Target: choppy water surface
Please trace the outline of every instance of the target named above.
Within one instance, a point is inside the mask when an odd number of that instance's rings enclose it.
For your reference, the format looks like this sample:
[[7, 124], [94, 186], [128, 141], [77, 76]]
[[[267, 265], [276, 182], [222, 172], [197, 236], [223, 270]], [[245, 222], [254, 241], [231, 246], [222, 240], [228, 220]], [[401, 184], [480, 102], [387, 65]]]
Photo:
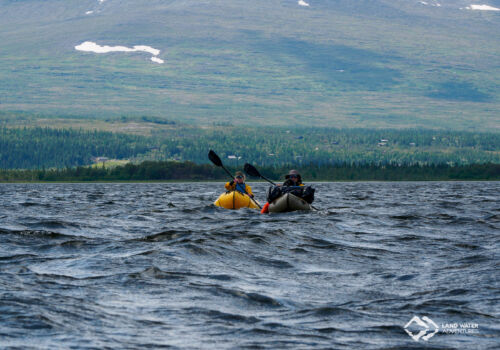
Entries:
[[[216, 208], [211, 204], [222, 190], [221, 184], [0, 184], [0, 348], [161, 348], [265, 348], [405, 348], [425, 346], [431, 348], [496, 348], [499, 343], [499, 273], [500, 183], [465, 183], [329, 183], [317, 185], [317, 212], [262, 215], [250, 210], [233, 211]], [[440, 328], [446, 324], [475, 323], [479, 328], [468, 333], [456, 334], [439, 331], [428, 340], [413, 340], [403, 328], [414, 315], [430, 317]], [[262, 201], [267, 185], [257, 183], [253, 190]]]

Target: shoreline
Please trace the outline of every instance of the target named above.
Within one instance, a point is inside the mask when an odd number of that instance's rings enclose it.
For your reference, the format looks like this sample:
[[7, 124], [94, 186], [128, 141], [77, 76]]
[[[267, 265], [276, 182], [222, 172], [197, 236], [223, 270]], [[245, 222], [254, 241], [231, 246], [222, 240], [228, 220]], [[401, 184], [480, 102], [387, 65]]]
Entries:
[[[208, 164], [198, 164], [190, 162], [152, 161], [146, 161], [136, 164], [129, 163], [108, 168], [100, 167], [81, 167], [58, 169], [34, 169], [30, 170], [0, 169], [0, 183], [88, 183], [93, 182], [116, 183], [139, 182], [168, 182], [172, 183], [181, 182], [225, 182], [229, 180], [228, 174], [224, 173], [220, 167]], [[305, 183], [318, 182], [356, 182], [379, 181], [383, 182], [422, 181], [500, 181], [500, 164], [486, 163], [455, 166], [444, 164], [429, 165], [367, 164], [352, 165], [354, 164], [328, 165], [309, 164], [281, 166], [263, 166], [258, 168], [261, 174], [265, 174], [267, 178], [280, 182], [284, 181], [284, 176], [291, 167], [299, 170]], [[265, 182], [263, 178], [247, 176], [247, 182]], [[227, 170], [233, 173], [240, 168], [233, 166]]]
[[[204, 183], [217, 183], [222, 184], [228, 182], [228, 180], [106, 180], [74, 181], [70, 180], [66, 181], [56, 180], [58, 181], [0, 181], [0, 185], [7, 184], [135, 184], [150, 184], [175, 183], [182, 184], [184, 183], [188, 184], [193, 183], [193, 184]], [[430, 182], [475, 182], [500, 182], [500, 179], [495, 180], [489, 179], [480, 180], [474, 179], [448, 179], [446, 180], [325, 180], [307, 181], [306, 185], [310, 184], [327, 183], [390, 183], [413, 182], [417, 183]], [[246, 184], [261, 183], [266, 183], [272, 185], [266, 181], [247, 181]]]

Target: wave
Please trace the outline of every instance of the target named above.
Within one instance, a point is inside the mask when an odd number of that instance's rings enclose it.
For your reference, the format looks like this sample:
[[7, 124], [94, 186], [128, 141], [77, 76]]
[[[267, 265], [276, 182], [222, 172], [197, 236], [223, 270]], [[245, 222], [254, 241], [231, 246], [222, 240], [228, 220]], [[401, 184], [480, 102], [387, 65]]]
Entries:
[[294, 268], [294, 266], [288, 262], [283, 260], [276, 259], [272, 259], [261, 257], [255, 257], [254, 260], [263, 265], [282, 269], [287, 269]]
[[134, 279], [148, 279], [152, 278], [154, 279], [177, 280], [187, 280], [191, 278], [204, 279], [222, 281], [230, 281], [234, 279], [232, 276], [225, 274], [203, 274], [184, 271], [169, 271], [163, 270], [155, 266], [150, 266], [141, 271], [128, 274], [127, 277]]
[[225, 312], [218, 310], [209, 309], [197, 307], [189, 307], [182, 310], [189, 314], [194, 315], [197, 317], [201, 317], [205, 316], [211, 319], [211, 321], [217, 320], [221, 320], [227, 322], [232, 322], [250, 324], [254, 324], [262, 321], [260, 318], [252, 316], [246, 316], [241, 314], [237, 314]]
[[0, 228], [0, 234], [11, 235], [26, 236], [38, 238], [48, 238], [52, 239], [65, 238], [78, 238], [78, 236], [69, 235], [53, 231], [41, 230], [14, 230], [4, 229]]
[[139, 279], [152, 278], [154, 279], [185, 280], [187, 276], [183, 273], [171, 272], [167, 272], [160, 269], [154, 266], [149, 267], [142, 271], [128, 274], [128, 277], [134, 279]]
[[8, 255], [0, 256], [0, 261], [10, 261], [15, 260], [15, 261], [19, 260], [23, 260], [33, 258], [35, 258], [39, 256], [35, 254], [15, 254], [13, 255]]
[[338, 316], [340, 315], [344, 317], [356, 315], [356, 316], [360, 316], [362, 313], [346, 308], [338, 306], [330, 305], [332, 306], [322, 306], [314, 308], [308, 308], [299, 310], [296, 314], [302, 318], [307, 317], [321, 318], [334, 316]]
[[189, 285], [195, 288], [206, 290], [213, 294], [218, 295], [222, 295], [229, 296], [256, 306], [262, 306], [270, 308], [279, 308], [284, 306], [283, 302], [274, 298], [261, 293], [253, 292], [247, 292], [239, 289], [224, 287], [214, 284], [203, 284], [194, 282]]
[[194, 232], [190, 230], [168, 230], [162, 232], [150, 235], [149, 235], [145, 237], [134, 239], [134, 241], [155, 242], [162, 242], [178, 240], [184, 238], [188, 237]]

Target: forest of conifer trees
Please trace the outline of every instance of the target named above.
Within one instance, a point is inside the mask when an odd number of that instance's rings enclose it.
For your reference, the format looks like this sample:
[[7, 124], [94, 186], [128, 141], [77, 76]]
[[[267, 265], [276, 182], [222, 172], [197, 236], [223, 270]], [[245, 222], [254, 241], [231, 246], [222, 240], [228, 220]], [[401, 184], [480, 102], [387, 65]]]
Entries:
[[500, 135], [493, 133], [480, 133], [449, 131], [421, 130], [320, 129], [316, 128], [305, 129], [261, 128], [237, 128], [230, 126], [215, 126], [208, 128], [179, 126], [171, 128], [154, 130], [150, 136], [143, 136], [112, 132], [46, 128], [14, 128], [0, 127], [0, 169], [41, 169], [74, 167], [92, 164], [96, 157], [105, 157], [111, 159], [125, 159], [136, 163], [147, 160], [162, 161], [166, 160], [189, 161], [199, 164], [208, 163], [206, 155], [209, 149], [214, 149], [231, 166], [238, 166], [246, 162], [275, 167], [291, 164], [303, 165], [308, 164], [323, 166], [346, 164], [376, 164], [423, 165], [438, 164], [461, 165], [489, 163], [500, 163]]

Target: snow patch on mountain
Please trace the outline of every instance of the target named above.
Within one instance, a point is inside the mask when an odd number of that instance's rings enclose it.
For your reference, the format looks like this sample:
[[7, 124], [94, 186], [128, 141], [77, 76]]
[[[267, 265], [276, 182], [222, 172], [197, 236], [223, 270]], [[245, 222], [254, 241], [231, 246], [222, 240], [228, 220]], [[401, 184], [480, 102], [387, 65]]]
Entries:
[[122, 46], [108, 46], [106, 45], [102, 46], [90, 41], [86, 41], [79, 45], [75, 46], [75, 49], [79, 51], [99, 53], [98, 54], [104, 53], [115, 52], [146, 52], [152, 54], [151, 61], [161, 64], [165, 61], [157, 57], [160, 53], [160, 50], [150, 47], [151, 46], [139, 45], [133, 46], [133, 48]]
[[155, 62], [156, 63], [163, 64], [164, 62], [165, 61], [157, 57], [153, 56], [152, 58], [151, 56], [151, 61]]
[[441, 7], [441, 4], [436, 2], [430, 3], [426, 1], [419, 1], [420, 4], [428, 6]]
[[500, 11], [500, 9], [487, 5], [482, 5], [474, 4], [467, 7], [465, 7], [465, 9], [470, 10], [490, 11]]
[[[88, 15], [95, 13], [94, 12], [94, 10], [88, 10], [90, 11], [86, 11], [85, 14]], [[99, 5], [103, 4], [105, 0], [98, 0]], [[95, 6], [93, 7], [95, 8], [100, 7], [97, 5]]]

